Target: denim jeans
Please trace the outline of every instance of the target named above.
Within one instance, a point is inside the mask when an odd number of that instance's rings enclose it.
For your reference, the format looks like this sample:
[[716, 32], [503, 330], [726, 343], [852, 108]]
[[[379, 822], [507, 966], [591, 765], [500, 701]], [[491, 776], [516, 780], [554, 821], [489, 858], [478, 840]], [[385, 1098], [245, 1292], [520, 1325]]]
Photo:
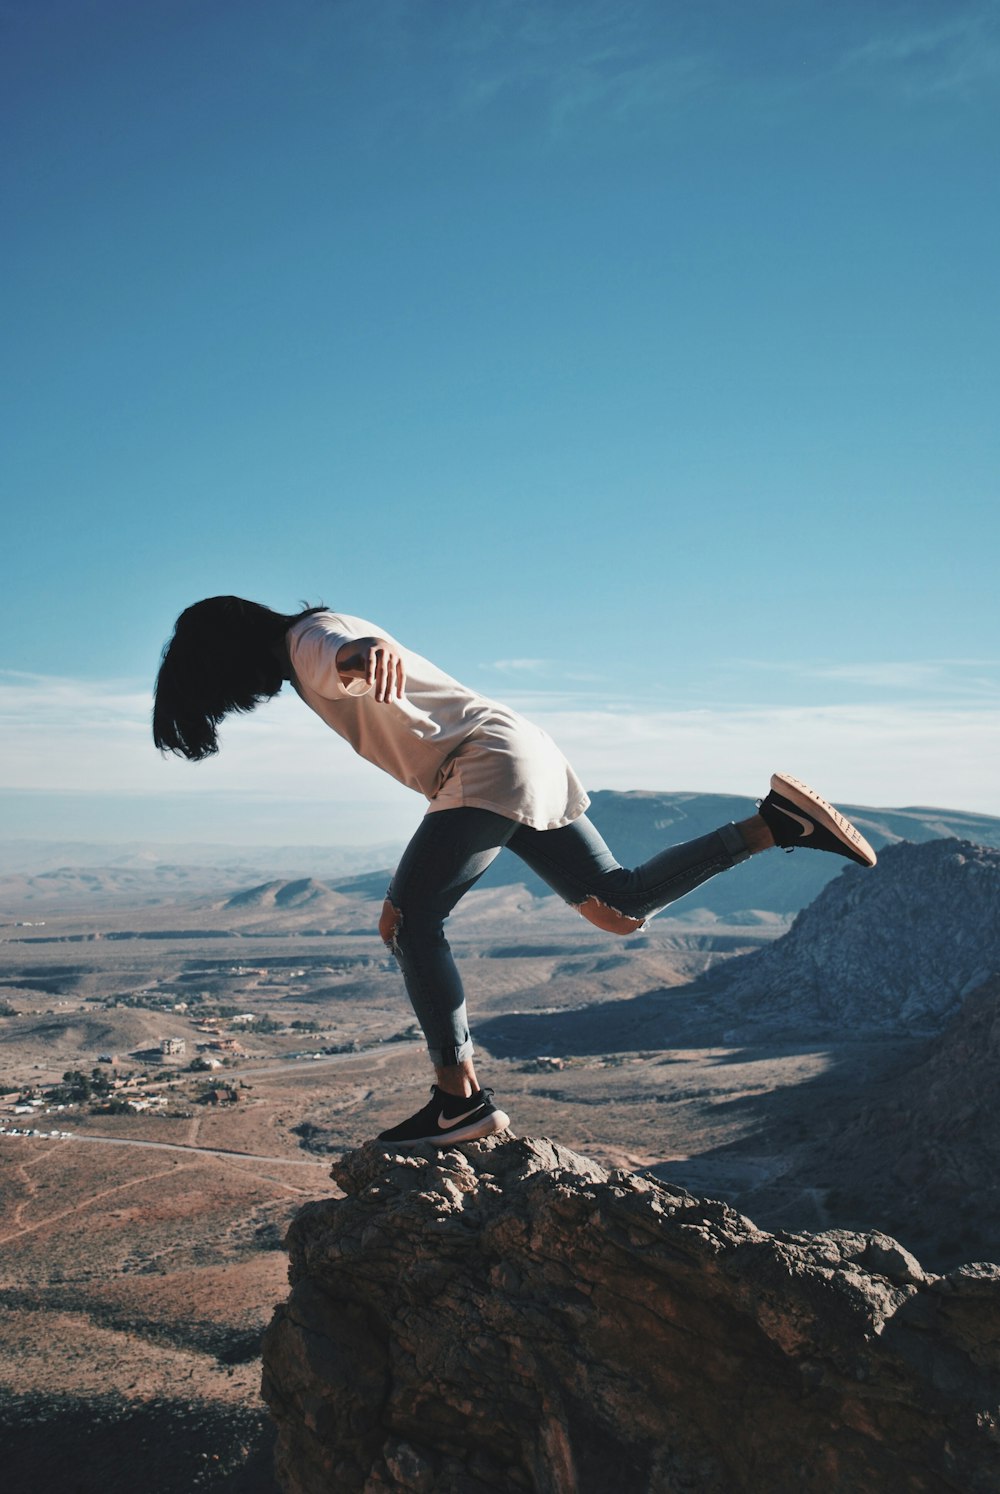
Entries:
[[729, 824], [705, 836], [666, 849], [635, 869], [622, 868], [586, 816], [554, 830], [538, 831], [489, 810], [463, 807], [427, 813], [405, 851], [389, 886], [381, 930], [400, 967], [411, 1003], [427, 1042], [432, 1062], [438, 1066], [459, 1063], [473, 1053], [463, 986], [444, 932], [444, 922], [460, 899], [483, 874], [505, 845], [554, 890], [598, 926], [623, 934], [641, 927], [644, 919], [750, 855], [737, 826]]

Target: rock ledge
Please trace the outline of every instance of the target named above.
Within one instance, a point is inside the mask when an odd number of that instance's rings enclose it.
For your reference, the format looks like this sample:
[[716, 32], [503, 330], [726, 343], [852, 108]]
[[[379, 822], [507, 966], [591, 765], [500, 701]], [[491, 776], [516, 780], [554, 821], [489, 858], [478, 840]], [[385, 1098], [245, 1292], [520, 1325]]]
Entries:
[[441, 1152], [429, 1147], [401, 1157], [371, 1144], [342, 1158], [332, 1174], [347, 1196], [306, 1205], [289, 1231], [292, 1294], [277, 1311], [265, 1340], [264, 1393], [278, 1426], [277, 1471], [284, 1494], [478, 1493], [525, 1490], [548, 1494], [669, 1494], [796, 1489], [803, 1494], [917, 1493], [993, 1494], [1000, 1485], [1000, 1266], [980, 1263], [934, 1278], [894, 1240], [876, 1233], [766, 1234], [729, 1207], [627, 1172], [610, 1172], [552, 1142], [507, 1135]]

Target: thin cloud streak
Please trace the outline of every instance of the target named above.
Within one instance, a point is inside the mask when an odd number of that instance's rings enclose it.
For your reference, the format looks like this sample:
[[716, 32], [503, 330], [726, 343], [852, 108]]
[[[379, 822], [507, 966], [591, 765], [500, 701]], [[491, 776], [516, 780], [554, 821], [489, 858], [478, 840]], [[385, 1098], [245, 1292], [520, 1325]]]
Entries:
[[530, 673], [538, 673], [555, 668], [553, 660], [537, 658], [514, 658], [497, 660], [483, 667], [507, 674]]
[[850, 662], [831, 664], [738, 659], [729, 661], [730, 667], [784, 675], [805, 681], [825, 680], [875, 689], [910, 693], [917, 692], [924, 698], [966, 699], [971, 703], [1000, 697], [1000, 660], [944, 658], [930, 660]]
[[839, 72], [850, 78], [859, 78], [882, 90], [890, 88], [905, 99], [916, 102], [954, 96], [966, 98], [985, 87], [993, 86], [1000, 75], [1000, 42], [997, 6], [991, 3], [961, 14], [936, 27], [909, 27], [879, 34], [848, 52], [842, 60]]
[[[968, 6], [936, 26], [907, 21], [895, 27], [876, 11], [840, 15], [833, 44], [810, 6], [791, 25], [789, 45], [781, 52], [752, 62], [734, 50], [723, 7], [713, 28], [708, 7], [697, 25], [647, 0], [587, 0], [570, 8], [548, 0], [527, 7], [518, 0], [472, 0], [463, 6], [428, 12], [401, 5], [380, 8], [369, 42], [404, 77], [430, 58], [446, 61], [438, 73], [433, 111], [407, 88], [379, 96], [381, 127], [433, 135], [456, 128], [475, 128], [481, 118], [516, 108], [523, 129], [535, 149], [558, 151], [594, 134], [668, 134], [674, 121], [721, 93], [741, 98], [743, 112], [784, 110], [819, 89], [883, 97], [888, 93], [909, 104], [964, 103], [993, 86], [1000, 72], [996, 5]], [[334, 22], [331, 45], [339, 33]]]
[[[448, 38], [461, 61], [463, 84], [454, 101], [460, 113], [475, 114], [494, 107], [507, 96], [523, 100], [526, 91], [534, 94], [551, 144], [573, 137], [581, 125], [595, 119], [626, 124], [654, 116], [656, 112], [687, 100], [714, 78], [715, 68], [700, 53], [653, 41], [647, 4], [609, 4], [604, 0], [576, 6], [571, 13], [553, 3], [532, 6], [493, 0], [488, 4], [463, 10], [458, 30]], [[650, 57], [651, 45], [662, 53]]]
[[[522, 140], [530, 140], [533, 150], [558, 152], [597, 132], [620, 131], [625, 135], [660, 127], [719, 80], [719, 65], [714, 46], [688, 43], [676, 25], [648, 0], [585, 0], [570, 10], [552, 0], [526, 6], [519, 0], [468, 0], [462, 6], [427, 8], [383, 3], [363, 34], [385, 82], [367, 116], [372, 141], [418, 136], [433, 139], [476, 128], [492, 117], [517, 115]], [[320, 60], [340, 43], [341, 20], [332, 16], [314, 56]], [[435, 77], [433, 108], [409, 80], [430, 70]], [[355, 18], [372, 15], [371, 8], [354, 5]]]

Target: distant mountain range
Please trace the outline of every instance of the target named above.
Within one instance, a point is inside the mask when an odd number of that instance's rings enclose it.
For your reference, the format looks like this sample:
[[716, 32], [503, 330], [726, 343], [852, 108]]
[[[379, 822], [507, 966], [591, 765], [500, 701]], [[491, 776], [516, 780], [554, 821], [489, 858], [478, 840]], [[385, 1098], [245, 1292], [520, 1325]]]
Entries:
[[[321, 888], [350, 897], [381, 898], [400, 847], [274, 847], [62, 844], [22, 841], [0, 847], [0, 918], [29, 918], [90, 908], [178, 903], [209, 897], [219, 900], [266, 884], [274, 887], [270, 902], [277, 910], [318, 898]], [[596, 791], [589, 815], [623, 865], [638, 865], [666, 846], [697, 837], [754, 812], [755, 802], [732, 795]], [[802, 850], [785, 857], [776, 853], [753, 858], [671, 907], [671, 916], [684, 916], [697, 908], [725, 918], [754, 911], [786, 915], [803, 909], [846, 865], [840, 858]], [[841, 805], [878, 850], [903, 841], [922, 842], [952, 836], [1000, 849], [1000, 818], [933, 808], [886, 809]], [[478, 885], [483, 889], [523, 884], [538, 897], [550, 891], [513, 854], [504, 851]], [[279, 896], [276, 884], [311, 884], [308, 899], [297, 892]], [[261, 912], [269, 899], [260, 894]]]

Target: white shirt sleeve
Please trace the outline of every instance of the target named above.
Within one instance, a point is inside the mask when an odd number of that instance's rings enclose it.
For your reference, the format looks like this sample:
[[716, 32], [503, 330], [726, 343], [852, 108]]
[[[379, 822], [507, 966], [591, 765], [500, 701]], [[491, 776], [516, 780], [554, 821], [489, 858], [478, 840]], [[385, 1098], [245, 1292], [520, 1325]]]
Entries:
[[289, 655], [294, 674], [301, 684], [323, 698], [333, 700], [366, 695], [373, 687], [362, 678], [345, 682], [337, 667], [337, 654], [343, 645], [352, 642], [357, 635], [344, 631], [343, 619], [333, 614], [321, 614], [310, 620], [309, 626], [296, 630], [290, 642]]

